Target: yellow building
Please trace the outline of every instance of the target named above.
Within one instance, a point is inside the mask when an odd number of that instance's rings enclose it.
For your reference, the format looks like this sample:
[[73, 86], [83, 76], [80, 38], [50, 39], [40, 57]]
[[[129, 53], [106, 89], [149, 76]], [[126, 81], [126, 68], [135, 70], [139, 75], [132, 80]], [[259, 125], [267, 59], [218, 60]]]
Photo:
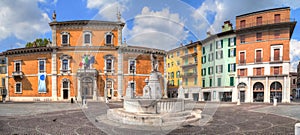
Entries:
[[2, 101], [2, 95], [5, 88], [6, 90], [6, 84], [5, 86], [6, 80], [6, 72], [7, 74], [6, 65], [6, 58], [1, 52], [0, 57], [0, 77], [1, 81], [0, 86], [0, 101]]
[[167, 66], [167, 71], [168, 75], [167, 76], [169, 84], [168, 86], [172, 88], [172, 87], [177, 88], [178, 88], [179, 84], [179, 82], [181, 79], [182, 70], [181, 65], [182, 65], [182, 61], [181, 57], [183, 53], [182, 50], [182, 49], [186, 47], [181, 47], [168, 51], [166, 62]]

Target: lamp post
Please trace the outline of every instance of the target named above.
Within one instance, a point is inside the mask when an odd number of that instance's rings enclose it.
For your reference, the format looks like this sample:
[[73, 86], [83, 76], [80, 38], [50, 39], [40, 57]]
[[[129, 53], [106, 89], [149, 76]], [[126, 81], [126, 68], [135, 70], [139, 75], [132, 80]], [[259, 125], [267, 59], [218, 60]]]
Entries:
[[238, 86], [237, 84], [238, 95], [237, 100], [238, 98], [237, 102], [237, 105], [240, 105], [240, 89], [239, 88], [240, 76], [238, 74]]

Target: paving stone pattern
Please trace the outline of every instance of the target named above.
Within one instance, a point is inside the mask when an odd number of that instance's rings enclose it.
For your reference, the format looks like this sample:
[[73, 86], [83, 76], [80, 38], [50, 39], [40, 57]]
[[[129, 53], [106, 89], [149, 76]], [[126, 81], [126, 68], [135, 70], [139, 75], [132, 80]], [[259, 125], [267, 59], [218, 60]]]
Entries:
[[[67, 110], [60, 109], [60, 110], [55, 109], [52, 112], [50, 107], [47, 112], [38, 113], [34, 113], [31, 115], [18, 115], [20, 113], [12, 114], [7, 110], [2, 109], [3, 105], [0, 103], [0, 134], [68, 134], [96, 134], [98, 135], [105, 134], [172, 134], [179, 135], [184, 134], [188, 135], [199, 134], [229, 134], [227, 135], [240, 134], [294, 134], [294, 127], [295, 123], [300, 122], [296, 119], [276, 115], [268, 113], [268, 111], [263, 112], [255, 112], [252, 110], [265, 110], [262, 108], [270, 108], [270, 105], [249, 105], [247, 104], [239, 106], [233, 105], [222, 105], [218, 107], [216, 112], [210, 118], [210, 113], [203, 112], [203, 120], [209, 119], [202, 127], [200, 123], [196, 123], [165, 132], [163, 130], [159, 131], [160, 130], [147, 131], [144, 129], [135, 128], [138, 126], [124, 125], [118, 124], [120, 125], [115, 126], [95, 120], [95, 117], [105, 114], [106, 110], [109, 108], [113, 108], [122, 107], [121, 103], [111, 103], [107, 105], [103, 103], [89, 103], [88, 108], [82, 109], [75, 108], [71, 109], [66, 106]], [[11, 109], [17, 112], [18, 108], [14, 108], [15, 103], [10, 105]], [[28, 109], [34, 105], [30, 104], [23, 104], [23, 106], [29, 106]], [[34, 108], [40, 104], [35, 104]], [[291, 106], [295, 108], [300, 106]], [[10, 113], [10, 115], [4, 114], [5, 113]]]

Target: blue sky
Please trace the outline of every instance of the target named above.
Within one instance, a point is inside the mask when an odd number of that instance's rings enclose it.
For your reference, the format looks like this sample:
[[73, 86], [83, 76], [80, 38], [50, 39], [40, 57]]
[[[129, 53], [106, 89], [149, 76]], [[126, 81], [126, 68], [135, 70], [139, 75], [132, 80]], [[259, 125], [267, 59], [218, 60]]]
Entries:
[[[127, 23], [123, 30], [123, 40], [125, 37], [128, 44], [142, 46], [153, 47], [167, 50], [178, 47], [181, 43], [185, 44], [190, 42], [190, 39], [194, 41], [204, 39], [207, 31], [214, 33], [219, 33], [222, 25], [225, 20], [230, 20], [235, 26], [235, 16], [242, 14], [271, 8], [275, 8], [288, 6], [291, 7], [291, 18], [295, 18], [299, 23], [300, 5], [299, 0], [243, 0], [153, 0], [13, 0], [0, 0], [0, 51], [4, 51], [8, 49], [23, 47], [27, 42], [32, 41], [37, 38], [51, 38], [51, 30], [48, 24], [52, 19], [51, 17], [54, 10], [57, 12], [57, 21], [80, 20], [95, 20], [116, 21], [116, 14], [119, 9], [122, 15], [122, 20]], [[300, 49], [296, 49], [300, 44], [300, 27], [298, 23], [292, 36], [290, 54], [292, 62], [292, 69], [294, 69], [299, 60]]]

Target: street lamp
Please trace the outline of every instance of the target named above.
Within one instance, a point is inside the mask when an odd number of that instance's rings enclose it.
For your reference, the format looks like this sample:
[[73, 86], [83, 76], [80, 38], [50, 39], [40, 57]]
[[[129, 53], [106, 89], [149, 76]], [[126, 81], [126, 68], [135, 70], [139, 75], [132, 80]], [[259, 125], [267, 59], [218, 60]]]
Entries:
[[238, 74], [238, 83], [237, 88], [238, 92], [238, 96], [237, 99], [238, 97], [237, 105], [240, 105], [240, 87], [239, 89], [240, 76]]

